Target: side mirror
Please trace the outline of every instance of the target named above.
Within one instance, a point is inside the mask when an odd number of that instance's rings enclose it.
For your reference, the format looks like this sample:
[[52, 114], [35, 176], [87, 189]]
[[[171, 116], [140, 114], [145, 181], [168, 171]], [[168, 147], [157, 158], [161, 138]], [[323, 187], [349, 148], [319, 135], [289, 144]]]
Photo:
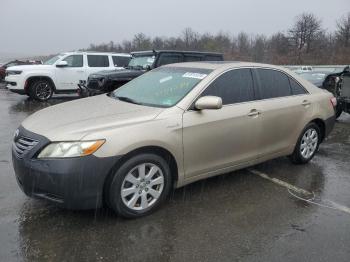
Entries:
[[218, 109], [222, 108], [222, 100], [220, 97], [214, 96], [206, 96], [199, 98], [195, 103], [195, 108], [199, 110], [210, 109]]
[[68, 66], [68, 65], [67, 61], [61, 61], [57, 63], [56, 66], [57, 67], [64, 67]]

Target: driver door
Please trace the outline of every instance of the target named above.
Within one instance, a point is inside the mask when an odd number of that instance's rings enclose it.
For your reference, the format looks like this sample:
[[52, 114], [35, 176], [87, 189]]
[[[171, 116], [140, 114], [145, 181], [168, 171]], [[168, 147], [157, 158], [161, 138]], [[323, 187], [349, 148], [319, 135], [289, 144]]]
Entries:
[[255, 107], [254, 98], [253, 81], [252, 74], [250, 69], [236, 69], [224, 73], [208, 86], [201, 96], [218, 96], [222, 98], [223, 102], [223, 108], [215, 110], [188, 110], [183, 115], [183, 134], [184, 156], [184, 163], [186, 178], [194, 177], [200, 175], [208, 174], [228, 168], [256, 159], [258, 157], [259, 149], [257, 145], [261, 123], [259, 115]]
[[84, 69], [83, 56], [84, 55], [80, 54], [78, 55], [70, 55], [63, 59], [62, 61], [66, 61], [67, 62], [67, 66], [61, 67], [56, 67], [56, 89], [61, 90], [74, 90], [78, 88], [78, 84], [80, 80], [86, 80], [87, 77], [85, 67]]

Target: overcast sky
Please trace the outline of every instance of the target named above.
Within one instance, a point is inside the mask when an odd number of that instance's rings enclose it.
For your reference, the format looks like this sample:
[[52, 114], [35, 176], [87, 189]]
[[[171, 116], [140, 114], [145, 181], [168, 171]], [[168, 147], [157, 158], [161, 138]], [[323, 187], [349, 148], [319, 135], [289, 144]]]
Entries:
[[134, 34], [142, 32], [150, 36], [177, 36], [188, 26], [201, 33], [207, 32], [214, 33], [221, 31], [233, 34], [243, 31], [252, 34], [263, 33], [268, 35], [278, 31], [286, 31], [294, 21], [295, 16], [303, 12], [311, 12], [321, 18], [325, 29], [330, 30], [335, 30], [335, 21], [342, 15], [350, 11], [350, 5], [349, 0], [228, 0], [146, 0], [142, 1], [118, 0], [0, 0], [0, 55], [5, 53], [33, 55], [48, 54], [88, 47], [90, 43], [108, 42], [112, 40], [116, 42], [132, 38]]

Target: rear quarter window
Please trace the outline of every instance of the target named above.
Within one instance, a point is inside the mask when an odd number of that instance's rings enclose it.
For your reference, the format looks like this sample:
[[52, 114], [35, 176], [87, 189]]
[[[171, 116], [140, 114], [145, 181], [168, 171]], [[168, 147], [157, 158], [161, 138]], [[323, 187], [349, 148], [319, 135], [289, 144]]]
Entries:
[[294, 95], [307, 94], [307, 92], [304, 87], [303, 87], [293, 79], [291, 78], [289, 78], [289, 80], [291, 88], [292, 94]]

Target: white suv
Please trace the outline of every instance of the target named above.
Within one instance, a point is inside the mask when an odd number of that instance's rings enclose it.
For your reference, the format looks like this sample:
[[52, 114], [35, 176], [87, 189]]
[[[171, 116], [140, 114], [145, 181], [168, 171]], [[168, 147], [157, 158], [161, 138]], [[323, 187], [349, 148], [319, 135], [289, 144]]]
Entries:
[[25, 94], [39, 101], [45, 101], [51, 98], [54, 93], [72, 93], [76, 92], [80, 81], [86, 81], [88, 77], [91, 73], [95, 73], [102, 70], [110, 70], [121, 69], [128, 65], [128, 63], [131, 58], [130, 54], [103, 53], [88, 52], [71, 52], [67, 53], [63, 53], [53, 57], [45, 62], [43, 65], [29, 65], [9, 67], [6, 72], [5, 80], [10, 91], [20, 94]]

